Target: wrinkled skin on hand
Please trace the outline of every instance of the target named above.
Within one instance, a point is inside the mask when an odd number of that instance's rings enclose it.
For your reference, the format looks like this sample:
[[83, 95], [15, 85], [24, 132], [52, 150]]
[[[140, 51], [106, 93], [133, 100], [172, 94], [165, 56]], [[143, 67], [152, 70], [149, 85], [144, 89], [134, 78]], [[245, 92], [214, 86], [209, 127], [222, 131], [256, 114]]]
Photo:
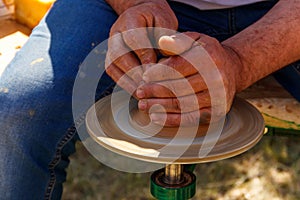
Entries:
[[150, 63], [157, 63], [157, 52], [153, 47], [153, 43], [157, 42], [160, 36], [171, 34], [164, 31], [153, 31], [153, 29], [147, 29], [147, 27], [159, 27], [166, 28], [166, 30], [174, 30], [173, 34], [178, 26], [177, 18], [165, 0], [154, 2], [150, 1], [133, 6], [123, 12], [112, 27], [110, 33], [110, 37], [108, 41], [108, 50], [106, 60], [106, 70], [108, 75], [110, 75], [115, 82], [131, 94], [136, 97], [135, 92], [138, 86], [141, 84], [145, 66]]
[[[178, 25], [176, 17], [167, 4], [154, 2], [149, 2], [136, 5], [124, 11], [119, 17], [111, 29], [106, 60], [106, 71], [118, 85], [127, 91], [139, 100], [139, 109], [150, 113], [150, 117], [153, 122], [164, 126], [195, 125], [199, 123], [208, 123], [212, 119], [216, 120], [224, 116], [230, 109], [236, 90], [236, 78], [240, 64], [239, 57], [229, 48], [222, 45], [215, 39], [203, 34], [192, 32], [188, 32], [183, 34], [175, 33]], [[158, 52], [154, 47], [158, 44], [161, 54], [166, 57], [158, 62], [157, 58]], [[184, 57], [193, 59], [197, 67], [187, 61]], [[166, 29], [162, 30], [150, 29], [146, 27], [161, 27]], [[211, 118], [212, 112], [212, 104], [214, 109], [213, 113], [215, 117]], [[217, 68], [218, 74], [212, 72]], [[211, 85], [206, 85], [209, 81]], [[215, 95], [210, 95], [212, 91]], [[153, 106], [157, 104], [162, 106]]]
[[[170, 126], [180, 126], [196, 125], [199, 123], [209, 123], [211, 118], [212, 110], [212, 97], [214, 97], [214, 119], [217, 120], [224, 116], [230, 109], [236, 90], [236, 80], [240, 63], [238, 56], [229, 48], [220, 44], [216, 39], [203, 34], [192, 32], [178, 34], [171, 37], [166, 35], [159, 40], [159, 45], [163, 53], [168, 57], [159, 63], [148, 68], [143, 75], [144, 84], [140, 86], [137, 91], [137, 96], [140, 100], [138, 109], [150, 112], [150, 116], [153, 122], [161, 125]], [[185, 58], [189, 58], [197, 67], [186, 60]], [[223, 99], [217, 99], [223, 95]], [[152, 106], [156, 104], [163, 106]], [[218, 71], [217, 76], [215, 71]]]

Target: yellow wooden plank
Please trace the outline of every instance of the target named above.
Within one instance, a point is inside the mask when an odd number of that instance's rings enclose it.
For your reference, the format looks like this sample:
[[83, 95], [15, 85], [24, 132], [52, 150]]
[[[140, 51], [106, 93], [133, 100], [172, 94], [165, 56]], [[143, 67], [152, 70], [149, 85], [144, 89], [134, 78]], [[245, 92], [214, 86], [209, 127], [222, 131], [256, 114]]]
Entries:
[[49, 9], [55, 0], [15, 0], [15, 17], [18, 22], [23, 24], [31, 28], [35, 27], [40, 21]]
[[266, 126], [275, 128], [296, 130], [300, 130], [300, 103], [295, 99], [284, 89], [270, 76], [258, 82], [246, 90], [239, 94], [239, 96], [247, 100], [257, 108], [262, 114], [264, 118]]

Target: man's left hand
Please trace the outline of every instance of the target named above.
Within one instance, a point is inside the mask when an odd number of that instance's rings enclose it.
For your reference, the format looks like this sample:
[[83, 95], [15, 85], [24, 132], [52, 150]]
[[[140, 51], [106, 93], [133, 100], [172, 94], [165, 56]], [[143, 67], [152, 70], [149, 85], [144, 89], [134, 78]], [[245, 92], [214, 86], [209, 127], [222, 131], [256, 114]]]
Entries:
[[[180, 126], [196, 125], [199, 123], [209, 123], [212, 118], [212, 106], [214, 106], [214, 119], [220, 119], [229, 111], [236, 92], [236, 80], [239, 75], [240, 60], [236, 53], [228, 47], [224, 46], [215, 39], [206, 35], [194, 32], [187, 32], [171, 36], [164, 36], [160, 38], [159, 43], [162, 54], [168, 57], [157, 64], [150, 67], [144, 72], [143, 78], [146, 83], [139, 87], [136, 94], [139, 99], [139, 109], [150, 112], [150, 118], [154, 123], [166, 126]], [[162, 106], [153, 106], [157, 104]]]

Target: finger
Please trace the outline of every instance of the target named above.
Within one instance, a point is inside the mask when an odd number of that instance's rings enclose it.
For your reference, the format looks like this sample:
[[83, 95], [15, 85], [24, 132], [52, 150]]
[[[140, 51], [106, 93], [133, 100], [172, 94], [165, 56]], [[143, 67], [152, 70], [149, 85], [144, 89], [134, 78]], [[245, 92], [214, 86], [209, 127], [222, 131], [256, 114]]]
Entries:
[[199, 73], [194, 75], [186, 78], [165, 81], [153, 83], [147, 83], [142, 85], [138, 88], [139, 94], [136, 94], [141, 98], [168, 98], [185, 96], [197, 93], [207, 89], [207, 86]]
[[117, 67], [113, 64], [112, 64], [106, 68], [106, 71], [107, 73], [116, 83], [130, 94], [134, 94], [135, 96], [135, 92], [138, 86], [133, 80]]
[[141, 66], [133, 53], [129, 52], [120, 57], [113, 62], [115, 66], [119, 68], [121, 70], [132, 79], [133, 79], [135, 83], [139, 84], [139, 83], [144, 80], [142, 78], [143, 74], [143, 70]]
[[106, 59], [107, 63], [106, 63], [108, 67], [113, 61], [114, 61], [125, 54], [126, 54], [131, 51], [126, 45], [123, 40], [122, 35], [120, 32], [115, 32], [110, 34], [113, 34], [109, 37], [108, 42], [107, 58]]
[[184, 126], [195, 126], [201, 124], [205, 124], [210, 123], [211, 115], [211, 109], [209, 108], [204, 108], [199, 110], [191, 112], [178, 114], [180, 113], [151, 113], [150, 116], [151, 121], [156, 124], [163, 126], [173, 127]]
[[159, 63], [155, 65], [153, 65], [144, 72], [143, 76], [143, 80], [146, 82], [153, 82], [166, 80], [177, 79], [184, 77], [191, 76], [191, 75], [199, 73], [199, 71], [190, 63], [187, 60], [180, 56], [172, 56]]
[[178, 29], [174, 29], [162, 28], [160, 28], [164, 26], [158, 26], [158, 28], [154, 27], [152, 33], [153, 31], [154, 39], [155, 37], [156, 46], [162, 54], [163, 50], [162, 52], [159, 45], [159, 41], [161, 37], [166, 36], [172, 36], [177, 34], [179, 32], [175, 31]]
[[211, 69], [214, 69], [216, 65], [212, 58], [204, 48], [202, 45], [208, 46], [204, 42], [201, 37], [193, 46], [190, 50], [185, 52], [179, 56], [172, 56], [156, 65], [154, 65], [146, 70], [143, 76], [143, 80], [146, 82], [153, 82], [165, 80], [176, 79], [181, 78], [182, 76], [186, 77], [198, 73], [205, 76], [210, 77]]
[[105, 67], [109, 66], [113, 63], [115, 67], [117, 67], [121, 70], [131, 78], [138, 84], [142, 81], [142, 77], [143, 71], [141, 67], [140, 68], [140, 63], [133, 53], [127, 48], [121, 36], [121, 34], [114, 34], [108, 41], [108, 51], [106, 56]]
[[140, 28], [136, 29], [128, 30], [124, 32], [122, 32], [122, 37], [125, 44], [132, 50], [133, 50], [142, 65], [143, 64], [156, 63], [157, 59], [157, 56], [152, 44], [149, 38], [149, 36], [148, 32], [146, 28]]
[[[204, 92], [198, 93], [194, 95], [190, 95], [182, 97], [174, 98], [163, 98], [165, 99], [160, 98], [144, 99], [140, 100], [138, 104], [139, 109], [145, 111], [149, 112], [149, 111], [158, 113], [159, 112], [177, 113], [186, 112], [190, 112], [201, 109], [202, 108], [211, 106], [210, 97], [208, 90]], [[160, 105], [158, 106], [155, 105]]]
[[179, 55], [184, 52], [192, 48], [194, 42], [200, 38], [201, 34], [196, 32], [187, 32], [183, 33], [179, 33], [174, 35], [168, 36], [164, 36], [160, 37], [159, 42], [158, 40], [158, 45], [161, 51], [164, 55], [170, 56], [175, 55]]

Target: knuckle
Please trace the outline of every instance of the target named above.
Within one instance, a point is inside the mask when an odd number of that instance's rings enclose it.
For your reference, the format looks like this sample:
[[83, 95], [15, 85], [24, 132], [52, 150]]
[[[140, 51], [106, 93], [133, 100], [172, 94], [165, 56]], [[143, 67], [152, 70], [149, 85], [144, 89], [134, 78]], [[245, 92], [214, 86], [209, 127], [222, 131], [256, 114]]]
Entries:
[[171, 104], [174, 110], [175, 108], [175, 111], [181, 111], [181, 105], [185, 105], [180, 103], [183, 103], [181, 102], [180, 102], [178, 98], [172, 98], [171, 100]]
[[186, 125], [195, 125], [199, 123], [199, 118], [200, 120], [199, 113], [200, 112], [196, 111], [194, 112], [185, 113], [183, 116], [183, 120]]
[[141, 50], [137, 51], [137, 54], [143, 64], [154, 63], [157, 61], [156, 53], [155, 53], [153, 49], [147, 49], [143, 48], [145, 49], [139, 49]]
[[176, 87], [172, 82], [167, 81], [164, 85], [166, 88], [166, 94], [169, 96], [177, 96]]
[[209, 123], [211, 118], [211, 110], [209, 109], [204, 109], [200, 111], [200, 117], [199, 119], [201, 123]]
[[207, 107], [211, 103], [209, 94], [206, 93], [208, 92], [199, 92], [201, 93], [197, 93], [197, 97], [196, 97], [197, 99], [195, 103], [196, 104], [200, 107], [199, 108], [203, 107]]
[[106, 56], [106, 60], [111, 63], [118, 57], [116, 52], [117, 52], [116, 48], [112, 47], [113, 48], [108, 48], [108, 50]]
[[176, 66], [179, 66], [183, 64], [183, 60], [182, 57], [178, 56], [173, 56], [168, 60], [167, 65], [176, 71], [177, 71], [176, 68]]
[[135, 38], [134, 40], [134, 36], [130, 36], [129, 34], [123, 34], [124, 41], [131, 49], [136, 50], [138, 49], [137, 42]]
[[113, 75], [113, 70], [114, 72], [113, 67], [112, 65], [108, 65], [110, 66], [106, 67], [106, 73], [111, 76]]
[[200, 106], [197, 98], [195, 95], [190, 95], [186, 97], [184, 97], [182, 98], [181, 103], [182, 103], [184, 107], [183, 109], [188, 112], [195, 111], [195, 110], [199, 110]]
[[106, 56], [104, 65], [106, 70], [108, 68], [109, 68], [111, 64], [111, 61], [109, 57], [110, 56]]

